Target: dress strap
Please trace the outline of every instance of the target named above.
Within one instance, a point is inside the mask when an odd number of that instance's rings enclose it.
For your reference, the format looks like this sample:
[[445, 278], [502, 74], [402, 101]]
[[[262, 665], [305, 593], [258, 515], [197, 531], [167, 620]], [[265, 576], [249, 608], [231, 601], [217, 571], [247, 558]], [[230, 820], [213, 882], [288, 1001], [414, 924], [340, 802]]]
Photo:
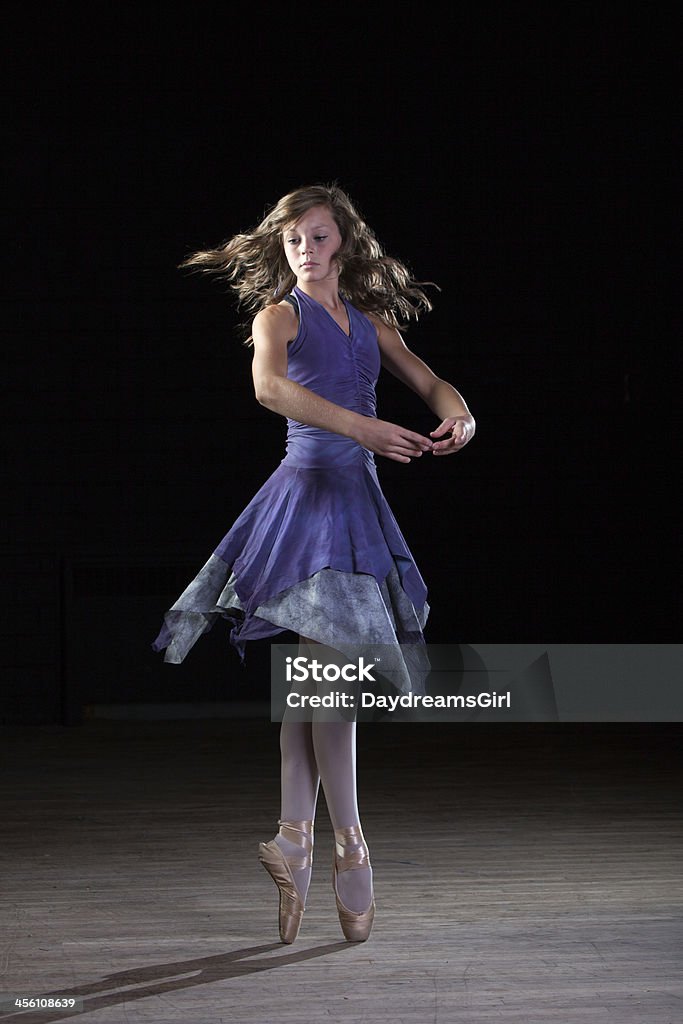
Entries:
[[284, 300], [291, 304], [294, 309], [296, 313], [298, 318], [300, 319], [300, 314], [299, 305], [297, 299], [290, 293], [285, 296]]

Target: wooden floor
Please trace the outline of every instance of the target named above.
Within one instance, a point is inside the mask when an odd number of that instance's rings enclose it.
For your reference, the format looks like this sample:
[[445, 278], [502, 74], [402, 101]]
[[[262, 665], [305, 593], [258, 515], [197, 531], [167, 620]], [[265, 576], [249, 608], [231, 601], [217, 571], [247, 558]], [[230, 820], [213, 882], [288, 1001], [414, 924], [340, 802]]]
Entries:
[[[83, 998], [79, 1022], [149, 1022], [295, 1024], [327, 1022], [585, 1024], [679, 1024], [683, 1019], [681, 762], [679, 725], [362, 725], [358, 731], [362, 818], [375, 867], [377, 918], [370, 942], [353, 946], [342, 939], [330, 884], [331, 848], [329, 820], [321, 797], [313, 881], [302, 931], [295, 946], [282, 946], [277, 939], [275, 887], [256, 860], [257, 843], [274, 835], [279, 792], [276, 724], [223, 720], [177, 722], [91, 721], [80, 727], [15, 728], [3, 730], [0, 990], [3, 995], [59, 995]], [[69, 1018], [64, 1012], [40, 1009], [12, 1019], [36, 1023]]]

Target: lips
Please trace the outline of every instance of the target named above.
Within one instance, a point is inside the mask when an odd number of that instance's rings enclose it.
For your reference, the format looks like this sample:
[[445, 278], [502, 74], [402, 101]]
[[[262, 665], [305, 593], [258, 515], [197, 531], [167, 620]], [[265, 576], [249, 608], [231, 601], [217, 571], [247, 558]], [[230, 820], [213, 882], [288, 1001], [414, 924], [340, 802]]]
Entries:
[[317, 263], [310, 261], [309, 261], [302, 264], [302, 269], [313, 267], [318, 265]]

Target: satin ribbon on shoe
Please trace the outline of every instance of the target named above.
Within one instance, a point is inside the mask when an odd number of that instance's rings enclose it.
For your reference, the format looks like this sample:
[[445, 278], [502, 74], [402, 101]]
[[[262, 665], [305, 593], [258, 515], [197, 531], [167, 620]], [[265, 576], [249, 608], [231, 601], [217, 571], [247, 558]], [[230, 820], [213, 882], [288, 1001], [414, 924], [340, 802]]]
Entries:
[[335, 850], [332, 880], [338, 914], [344, 936], [348, 941], [361, 942], [368, 939], [372, 929], [375, 912], [374, 893], [368, 910], [360, 912], [351, 911], [341, 902], [337, 888], [337, 875], [342, 872], [371, 866], [368, 851], [360, 825], [335, 830]]
[[286, 856], [275, 840], [259, 844], [259, 861], [271, 876], [279, 891], [279, 930], [280, 938], [283, 943], [290, 944], [294, 942], [299, 932], [305, 907], [294, 880], [293, 871], [310, 868], [312, 861], [313, 837], [313, 821], [298, 821], [288, 822], [279, 820], [279, 835], [302, 848], [302, 854]]

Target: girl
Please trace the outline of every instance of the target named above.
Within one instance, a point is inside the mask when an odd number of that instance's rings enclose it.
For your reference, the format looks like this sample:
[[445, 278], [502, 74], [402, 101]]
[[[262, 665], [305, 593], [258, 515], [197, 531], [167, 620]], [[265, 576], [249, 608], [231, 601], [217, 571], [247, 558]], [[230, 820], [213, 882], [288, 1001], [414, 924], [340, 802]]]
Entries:
[[[425, 585], [380, 488], [374, 462], [375, 454], [406, 464], [428, 453], [440, 457], [458, 452], [474, 436], [475, 422], [461, 395], [405, 346], [397, 326], [432, 305], [401, 262], [387, 256], [340, 187], [318, 185], [295, 190], [281, 199], [258, 226], [215, 249], [196, 253], [181, 264], [225, 278], [252, 312], [253, 380], [257, 402], [288, 419], [286, 456], [240, 516], [194, 580], [168, 612], [154, 650], [166, 649], [165, 661], [180, 663], [194, 643], [221, 615], [232, 623], [231, 640], [243, 658], [246, 640], [292, 630], [299, 634], [303, 652], [311, 642], [344, 652], [361, 643], [390, 644], [395, 651], [420, 650], [428, 610]], [[315, 809], [321, 780], [334, 831], [333, 884], [342, 931], [349, 941], [364, 941], [370, 936], [375, 910], [370, 859], [360, 823], [356, 784], [356, 720], [329, 721], [313, 712], [312, 721], [301, 721], [287, 711], [281, 726], [281, 812], [278, 835], [259, 847], [259, 859], [278, 887], [280, 940], [292, 943], [300, 929], [311, 873]], [[428, 437], [376, 417], [375, 391], [380, 365], [415, 391], [440, 421]], [[406, 691], [421, 689], [420, 659], [399, 657], [398, 687]]]

